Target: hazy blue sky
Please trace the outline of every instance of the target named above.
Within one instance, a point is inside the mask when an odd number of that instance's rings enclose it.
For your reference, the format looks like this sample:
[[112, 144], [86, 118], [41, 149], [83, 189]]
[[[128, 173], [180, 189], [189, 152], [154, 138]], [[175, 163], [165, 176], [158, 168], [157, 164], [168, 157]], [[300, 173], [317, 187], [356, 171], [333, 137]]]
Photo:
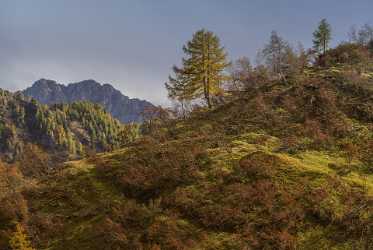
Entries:
[[320, 19], [326, 17], [333, 26], [334, 43], [347, 39], [346, 35], [351, 25], [373, 24], [373, 0], [315, 0], [309, 1], [291, 0], [107, 0], [0, 0], [0, 87], [12, 90], [24, 89], [40, 78], [54, 79], [62, 84], [87, 79], [94, 79], [103, 83], [110, 83], [127, 95], [134, 97], [145, 98], [157, 103], [165, 103], [167, 99], [163, 86], [173, 64], [179, 64], [182, 55], [181, 50], [182, 46], [197, 29], [204, 27], [217, 33], [232, 59], [242, 56], [248, 56], [253, 60], [257, 51], [267, 40], [272, 29], [276, 30], [288, 40], [294, 43], [300, 41], [307, 47], [311, 45], [313, 31]]

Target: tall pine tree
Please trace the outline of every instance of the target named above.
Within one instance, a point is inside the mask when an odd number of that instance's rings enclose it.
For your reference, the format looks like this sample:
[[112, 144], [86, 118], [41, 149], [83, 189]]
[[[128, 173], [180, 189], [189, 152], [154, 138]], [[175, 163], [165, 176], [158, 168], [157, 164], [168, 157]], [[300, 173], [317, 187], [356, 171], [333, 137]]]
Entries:
[[313, 42], [315, 51], [317, 51], [319, 53], [325, 54], [329, 46], [329, 44], [331, 40], [331, 27], [329, 23], [328, 23], [326, 19], [322, 19], [319, 24], [318, 28], [314, 31], [313, 35], [314, 37]]
[[193, 36], [192, 40], [187, 42], [187, 44], [182, 48], [186, 56], [183, 59], [181, 68], [175, 67], [173, 68], [174, 76], [170, 76], [166, 88], [171, 99], [175, 99], [181, 102], [199, 98], [204, 98], [209, 108], [212, 106], [211, 97], [217, 94], [221, 91], [221, 82], [225, 79], [224, 70], [229, 64], [227, 61], [227, 55], [224, 49], [220, 44], [219, 38], [212, 32], [203, 29], [196, 32]]

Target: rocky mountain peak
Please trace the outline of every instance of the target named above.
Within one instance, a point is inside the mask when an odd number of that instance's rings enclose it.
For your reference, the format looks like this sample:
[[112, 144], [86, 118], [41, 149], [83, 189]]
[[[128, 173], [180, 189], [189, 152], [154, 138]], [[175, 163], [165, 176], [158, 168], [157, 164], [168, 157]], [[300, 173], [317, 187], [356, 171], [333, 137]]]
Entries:
[[108, 83], [102, 85], [102, 84], [92, 79], [82, 81], [65, 85], [60, 84], [53, 80], [41, 79], [37, 81], [30, 87], [23, 91], [24, 95], [34, 98], [44, 104], [68, 103], [85, 100], [102, 105], [104, 108], [116, 118], [125, 123], [132, 122], [141, 122], [141, 113], [146, 108], [153, 105], [149, 102], [144, 100], [132, 99], [124, 95], [118, 90]]

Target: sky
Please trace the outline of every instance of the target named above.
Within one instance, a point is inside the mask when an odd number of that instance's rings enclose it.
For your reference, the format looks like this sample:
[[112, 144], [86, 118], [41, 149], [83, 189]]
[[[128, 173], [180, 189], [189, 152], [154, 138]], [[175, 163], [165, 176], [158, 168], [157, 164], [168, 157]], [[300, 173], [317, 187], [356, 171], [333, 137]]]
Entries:
[[164, 86], [173, 65], [181, 62], [183, 44], [190, 39], [195, 31], [202, 28], [209, 29], [218, 35], [231, 60], [247, 55], [253, 62], [258, 50], [266, 43], [272, 30], [276, 30], [282, 37], [294, 44], [301, 41], [306, 48], [312, 46], [312, 33], [322, 18], [327, 18], [333, 29], [333, 45], [346, 40], [348, 31], [352, 25], [360, 26], [366, 23], [373, 25], [373, 0], [227, 0], [0, 0], [0, 87], [12, 91], [24, 89], [40, 78], [52, 79], [64, 84], [89, 79], [111, 84], [127, 96], [150, 100], [156, 104], [168, 104], [167, 95]]

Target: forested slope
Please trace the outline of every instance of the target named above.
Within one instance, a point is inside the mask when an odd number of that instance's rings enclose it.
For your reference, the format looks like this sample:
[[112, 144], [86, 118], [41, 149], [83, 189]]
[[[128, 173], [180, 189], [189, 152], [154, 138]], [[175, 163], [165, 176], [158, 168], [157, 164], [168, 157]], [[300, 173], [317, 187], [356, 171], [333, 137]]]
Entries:
[[5, 161], [12, 162], [16, 161], [22, 158], [25, 149], [31, 144], [38, 146], [52, 154], [55, 153], [65, 158], [84, 156], [86, 153], [98, 151], [99, 152], [111, 150], [117, 148], [131, 138], [125, 137], [127, 129], [134, 127], [134, 133], [137, 126], [131, 125], [123, 125], [117, 120], [111, 117], [101, 106], [87, 102], [78, 102], [70, 104], [58, 104], [49, 107], [38, 102], [19, 93], [14, 94], [0, 89], [0, 151]]

